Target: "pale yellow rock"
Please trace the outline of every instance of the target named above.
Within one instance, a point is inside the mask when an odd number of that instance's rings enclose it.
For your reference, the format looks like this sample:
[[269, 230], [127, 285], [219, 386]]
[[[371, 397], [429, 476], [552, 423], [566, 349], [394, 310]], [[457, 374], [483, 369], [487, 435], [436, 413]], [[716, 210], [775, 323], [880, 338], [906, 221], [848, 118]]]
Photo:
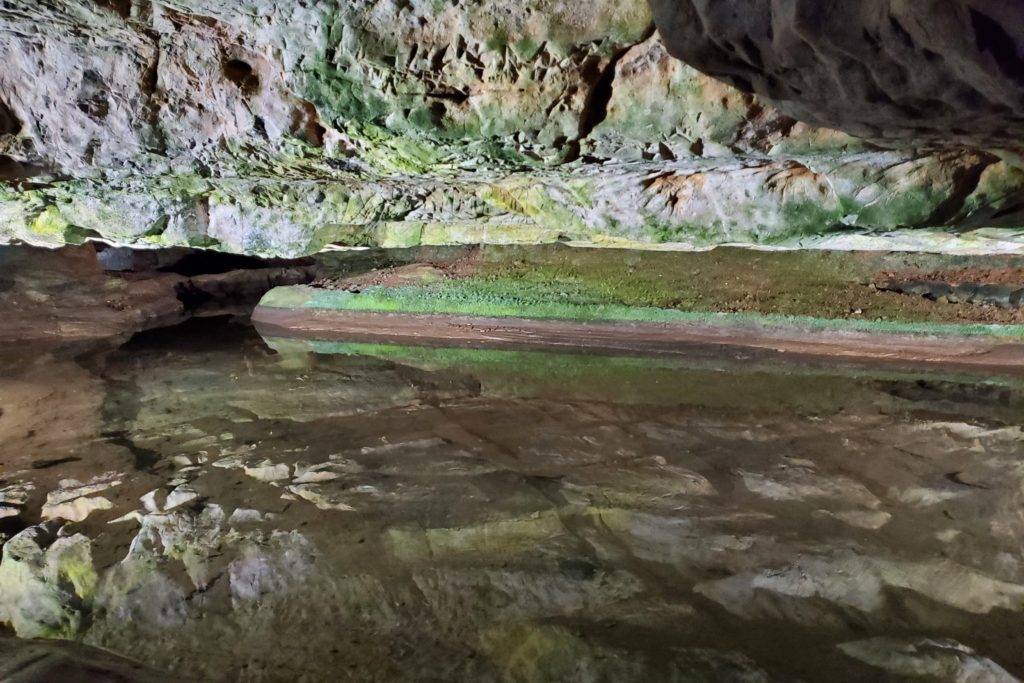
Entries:
[[298, 497], [315, 505], [319, 509], [324, 510], [352, 512], [356, 509], [346, 503], [326, 494], [314, 485], [306, 484], [288, 486], [288, 491]]
[[43, 518], [47, 520], [62, 519], [73, 522], [82, 522], [96, 511], [113, 509], [113, 502], [101, 496], [82, 497], [54, 504], [45, 504], [42, 511]]
[[253, 466], [246, 466], [243, 468], [246, 475], [263, 482], [272, 483], [286, 480], [291, 478], [291, 469], [288, 465], [282, 464], [275, 464], [269, 461], [264, 461]]

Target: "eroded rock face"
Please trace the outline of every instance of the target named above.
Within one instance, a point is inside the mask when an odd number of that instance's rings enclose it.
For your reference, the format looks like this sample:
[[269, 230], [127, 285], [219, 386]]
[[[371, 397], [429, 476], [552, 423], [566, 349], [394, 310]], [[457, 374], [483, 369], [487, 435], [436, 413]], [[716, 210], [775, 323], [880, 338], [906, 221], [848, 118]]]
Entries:
[[[641, 245], [668, 243], [699, 247], [731, 242], [801, 246], [800, 238], [853, 229], [1017, 227], [1024, 221], [1024, 161], [997, 147], [1014, 137], [1014, 87], [992, 62], [994, 48], [979, 53], [979, 96], [995, 113], [969, 110], [978, 124], [959, 136], [982, 150], [921, 151], [916, 144], [958, 140], [957, 126], [919, 102], [920, 122], [877, 131], [865, 117], [889, 111], [885, 106], [853, 106], [824, 85], [811, 83], [845, 120], [831, 120], [784, 97], [782, 110], [688, 66], [666, 50], [697, 29], [659, 5], [668, 41], [661, 39], [646, 1], [454, 3], [285, 0], [140, 0], [112, 3], [11, 0], [0, 10], [0, 163], [0, 220], [0, 239], [55, 245], [99, 236], [118, 244], [199, 246], [246, 254], [300, 256], [337, 244], [351, 246], [578, 241]], [[900, 151], [882, 151], [843, 132], [809, 125], [816, 121], [906, 143]]]
[[697, 68], [746, 92], [764, 95], [793, 117], [810, 123], [838, 128], [856, 135], [907, 144], [925, 141], [1019, 148], [1024, 129], [1024, 5], [996, 0], [963, 0], [832, 2], [813, 0], [651, 0], [654, 15], [672, 53]]

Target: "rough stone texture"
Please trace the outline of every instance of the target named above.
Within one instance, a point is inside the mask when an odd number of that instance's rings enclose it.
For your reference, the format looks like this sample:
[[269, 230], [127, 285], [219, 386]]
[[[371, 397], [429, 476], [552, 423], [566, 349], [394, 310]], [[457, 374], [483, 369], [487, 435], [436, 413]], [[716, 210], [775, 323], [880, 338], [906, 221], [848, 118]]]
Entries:
[[[113, 256], [121, 250], [107, 249], [98, 253], [92, 244], [56, 250], [0, 246], [0, 318], [5, 322], [0, 331], [0, 343], [14, 349], [29, 342], [38, 347], [105, 339], [125, 339], [142, 330], [178, 324], [191, 318], [215, 315], [248, 315], [261, 296], [278, 284], [306, 284], [315, 278], [315, 267], [305, 261], [293, 262], [228, 261], [221, 268], [198, 256], [204, 252], [181, 249], [145, 252], [135, 260], [119, 261]], [[212, 272], [189, 273], [189, 260], [196, 258]]]
[[[577, 240], [635, 245], [670, 243], [693, 247], [727, 242], [789, 244], [800, 237], [840, 231], [932, 227], [1018, 227], [1024, 220], [1024, 162], [1011, 151], [920, 151], [912, 145], [888, 153], [843, 133], [807, 125], [670, 57], [644, 0], [568, 3], [552, 0], [444, 3], [286, 0], [134, 0], [112, 4], [87, 0], [4, 0], [0, 13], [0, 179], [0, 238], [52, 245], [99, 237], [121, 244], [207, 247], [252, 254], [298, 256], [335, 244], [350, 246]], [[986, 149], [1004, 139], [981, 114], [978, 125]], [[982, 89], [1001, 82], [997, 64], [976, 76]], [[671, 46], [693, 28], [668, 21]], [[929, 138], [904, 129], [907, 143]]]
[[71, 642], [27, 640], [0, 637], [0, 677], [10, 683], [36, 683], [40, 681], [61, 681], [65, 683], [121, 683], [129, 681], [133, 683], [164, 683], [177, 679], [163, 673], [153, 671], [139, 663], [97, 648], [92, 648]]
[[1018, 680], [993, 661], [978, 655], [972, 649], [954, 641], [946, 640], [934, 640], [925, 638], [903, 640], [885, 637], [840, 644], [839, 649], [849, 656], [894, 675], [921, 680], [955, 681], [959, 683], [1010, 682]]
[[768, 97], [790, 115], [808, 122], [842, 129], [857, 135], [903, 142], [927, 140], [948, 143], [954, 140], [982, 146], [1008, 146], [1019, 149], [1024, 130], [1024, 5], [996, 0], [929, 0], [922, 2], [879, 0], [846, 3], [841, 0], [652, 0], [654, 15], [672, 53], [698, 69], [748, 92]]

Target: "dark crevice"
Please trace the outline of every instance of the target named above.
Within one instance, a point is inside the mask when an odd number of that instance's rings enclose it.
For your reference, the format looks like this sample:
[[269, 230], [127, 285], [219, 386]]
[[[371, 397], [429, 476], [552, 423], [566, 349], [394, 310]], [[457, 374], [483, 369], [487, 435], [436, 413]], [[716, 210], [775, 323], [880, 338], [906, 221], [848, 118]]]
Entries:
[[192, 281], [186, 281], [175, 285], [175, 294], [186, 313], [192, 313], [213, 301], [213, 295], [199, 288]]
[[108, 116], [110, 108], [109, 97], [106, 86], [101, 75], [92, 69], [84, 71], [81, 84], [77, 104], [78, 109], [94, 120], [101, 121]]
[[152, 146], [154, 151], [160, 154], [166, 153], [168, 146], [160, 120], [161, 98], [159, 90], [160, 49], [155, 52], [155, 58], [144, 74], [142, 84], [143, 92], [149, 96], [146, 105], [146, 114], [152, 134]]
[[223, 71], [226, 78], [237, 86], [246, 95], [252, 95], [258, 92], [260, 87], [260, 80], [258, 75], [250, 64], [240, 59], [234, 58], [226, 60], [223, 64]]
[[257, 135], [264, 140], [269, 140], [269, 134], [266, 127], [266, 123], [262, 116], [255, 115], [253, 118], [253, 128]]
[[1019, 215], [1024, 215], [1024, 202], [1019, 202], [1003, 208], [991, 215], [991, 220], [996, 221]]
[[915, 49], [916, 45], [913, 38], [897, 18], [890, 16], [890, 25], [894, 33], [907, 48], [911, 49]]
[[215, 251], [202, 250], [193, 252], [188, 254], [173, 264], [159, 269], [163, 272], [170, 272], [190, 277], [207, 274], [219, 274], [237, 270], [249, 270], [296, 265], [308, 265], [312, 263], [311, 259], [296, 260], [272, 259], [264, 259], [256, 257]]
[[752, 82], [748, 79], [744, 77], [736, 75], [729, 75], [727, 78], [731, 84], [739, 90], [745, 93], [751, 94], [755, 92]]
[[427, 98], [450, 101], [460, 105], [465, 103], [469, 100], [470, 94], [464, 90], [454, 90], [450, 91], [432, 91], [425, 94]]
[[131, 18], [132, 0], [96, 0], [98, 5], [115, 13], [125, 19]]
[[[584, 105], [579, 124], [577, 140], [581, 141], [585, 139], [607, 118], [608, 106], [612, 98], [614, 82], [618, 66], [622, 59], [634, 45], [629, 45], [616, 52], [596, 77]], [[654, 34], [655, 28], [652, 24], [637, 44], [647, 41]]]
[[963, 472], [953, 472], [945, 475], [946, 479], [951, 482], [965, 487], [974, 488], [985, 490], [989, 490], [993, 487], [986, 485], [970, 482], [963, 479]]
[[274, 287], [285, 285], [307, 284], [315, 279], [316, 267], [314, 259], [268, 259], [211, 251], [197, 251], [188, 254], [174, 263], [159, 269], [164, 272], [172, 272], [190, 278], [175, 284], [174, 292], [185, 315], [200, 315], [205, 316], [227, 312], [247, 316], [265, 293]]
[[862, 36], [864, 40], [871, 48], [875, 52], [882, 52], [881, 44], [877, 36], [866, 29], [863, 29]]
[[747, 59], [753, 67], [759, 71], [763, 71], [763, 62], [760, 50], [759, 49], [749, 36], [744, 36], [742, 43], [743, 51]]
[[431, 123], [435, 126], [441, 126], [447, 113], [447, 107], [443, 101], [436, 101], [431, 103], [428, 107]]
[[965, 206], [967, 200], [978, 188], [982, 175], [987, 168], [999, 161], [997, 157], [990, 155], [985, 155], [979, 163], [960, 169], [954, 179], [950, 193], [946, 200], [939, 204], [927, 219], [924, 227], [947, 225], [959, 218]]
[[14, 113], [4, 101], [0, 100], [0, 136], [9, 135], [18, 135], [22, 130], [23, 126], [21, 122]]
[[63, 457], [65, 458], [49, 459], [34, 461], [31, 465], [31, 469], [38, 470], [48, 469], [73, 462], [77, 462], [81, 460], [81, 458], [75, 457]]
[[1024, 59], [1021, 55], [1015, 39], [1005, 31], [997, 21], [971, 7], [970, 12], [972, 25], [975, 35], [976, 48], [981, 52], [990, 54], [994, 59], [1001, 73], [1019, 85], [1024, 85]]
[[880, 104], [891, 105], [895, 103], [890, 96], [878, 85], [870, 71], [866, 72], [868, 76], [865, 80], [865, 100], [871, 104]]
[[25, 519], [22, 515], [19, 515], [0, 519], [0, 538], [6, 537], [10, 538], [29, 528], [33, 523]]

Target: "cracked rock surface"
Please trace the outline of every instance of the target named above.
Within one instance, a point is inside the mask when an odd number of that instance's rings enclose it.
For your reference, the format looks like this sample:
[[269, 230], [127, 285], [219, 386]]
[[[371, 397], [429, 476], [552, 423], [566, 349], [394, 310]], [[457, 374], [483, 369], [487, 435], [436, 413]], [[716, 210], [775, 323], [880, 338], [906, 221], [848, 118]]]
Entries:
[[[678, 6], [657, 2], [661, 33], [645, 1], [454, 3], [284, 0], [132, 0], [110, 3], [88, 0], [4, 0], [0, 5], [0, 184], [0, 239], [52, 245], [100, 237], [119, 244], [197, 246], [264, 256], [303, 256], [334, 244], [352, 246], [575, 241], [632, 246], [670, 244], [693, 248], [725, 243], [800, 245], [809, 237], [900, 228], [1013, 228], [1022, 224], [1024, 169], [1012, 145], [1020, 91], [1005, 73], [1009, 47], [999, 38], [964, 57], [956, 41], [929, 66], [907, 61], [905, 67], [935, 91], [967, 99], [973, 86], [987, 109], [960, 108], [972, 125], [950, 118], [947, 133], [929, 118], [943, 108], [918, 103], [918, 129], [890, 132], [902, 144], [889, 151], [814, 122], [877, 138], [891, 134], [862, 122], [867, 113], [891, 111], [882, 103], [849, 102], [835, 94], [831, 64], [819, 65], [805, 55], [793, 74], [806, 74], [808, 94], [851, 114], [849, 121], [815, 114], [797, 99], [781, 97], [782, 110], [692, 68], [668, 54], [700, 29]], [[907, 7], [903, 20], [910, 35], [925, 32], [945, 14]], [[945, 89], [941, 74], [951, 63], [968, 83]], [[739, 30], [723, 20], [709, 26], [722, 41]], [[729, 81], [695, 56], [691, 63]], [[1013, 23], [991, 15], [1013, 37]]]

